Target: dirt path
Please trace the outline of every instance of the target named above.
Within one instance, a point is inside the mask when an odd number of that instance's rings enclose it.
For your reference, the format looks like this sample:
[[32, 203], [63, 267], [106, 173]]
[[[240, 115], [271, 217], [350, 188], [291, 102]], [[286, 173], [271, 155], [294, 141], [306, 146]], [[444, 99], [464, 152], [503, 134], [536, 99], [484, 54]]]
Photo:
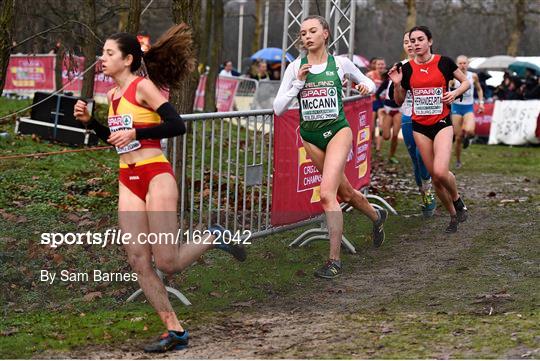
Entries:
[[[518, 287], [512, 288], [512, 283], [524, 271], [511, 263], [517, 259], [531, 263], [527, 277], [538, 275], [538, 250], [527, 260], [520, 255], [532, 233], [540, 234], [538, 221], [531, 218], [531, 214], [538, 214], [538, 206], [524, 198], [540, 193], [539, 180], [514, 177], [503, 182], [496, 176], [459, 177], [471, 210], [467, 227], [461, 227], [457, 235], [446, 235], [442, 232], [448, 220], [446, 216], [440, 215], [424, 223], [423, 227], [391, 239], [379, 250], [371, 249], [364, 251], [346, 264], [343, 276], [335, 281], [317, 280], [318, 292], [306, 294], [299, 290], [247, 307], [238, 308], [217, 318], [213, 324], [190, 327], [192, 346], [187, 350], [158, 355], [154, 358], [182, 358], [197, 359], [220, 358], [377, 358], [395, 355], [385, 342], [385, 338], [402, 336], [408, 345], [395, 344], [396, 351], [403, 347], [413, 350], [408, 357], [452, 358], [457, 356], [479, 357], [473, 346], [473, 338], [483, 334], [482, 322], [489, 324], [488, 314], [499, 318], [515, 314], [528, 307], [538, 306], [538, 301]], [[51, 356], [77, 358], [147, 358], [152, 355], [130, 351], [137, 348], [132, 345], [124, 349], [80, 350]], [[502, 358], [540, 358], [540, 339], [536, 337], [537, 347], [524, 346], [518, 343], [513, 347], [487, 349], [480, 355]], [[422, 341], [421, 330], [447, 322], [455, 322], [461, 318], [474, 320], [471, 326], [449, 330], [449, 342]], [[481, 246], [490, 234], [496, 234], [499, 240], [490, 247]], [[400, 222], [400, 217], [393, 217], [390, 222]], [[538, 295], [538, 287], [528, 291]]]

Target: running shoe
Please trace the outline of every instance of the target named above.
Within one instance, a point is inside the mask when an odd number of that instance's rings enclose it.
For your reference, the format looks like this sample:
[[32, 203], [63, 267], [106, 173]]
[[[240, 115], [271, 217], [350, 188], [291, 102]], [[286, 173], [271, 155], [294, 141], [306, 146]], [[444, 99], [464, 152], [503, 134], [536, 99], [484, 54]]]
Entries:
[[186, 329], [182, 334], [177, 331], [169, 331], [164, 333], [155, 341], [151, 343], [144, 347], [144, 352], [151, 353], [162, 353], [167, 351], [176, 350], [180, 350], [184, 349], [188, 347], [189, 338], [189, 334]]
[[389, 163], [394, 164], [399, 164], [399, 160], [394, 156], [393, 156], [389, 158]]
[[232, 240], [223, 238], [226, 237], [225, 228], [220, 225], [216, 224], [211, 226], [208, 230], [215, 236], [219, 236], [219, 238], [215, 244], [215, 248], [221, 250], [230, 254], [236, 259], [241, 262], [245, 261], [247, 257], [246, 251], [244, 247], [236, 243]]
[[386, 220], [388, 216], [388, 212], [384, 209], [376, 209], [376, 211], [378, 215], [378, 219], [374, 222], [373, 223], [373, 243], [376, 248], [380, 247], [384, 241], [385, 240], [384, 223]]
[[462, 168], [462, 164], [461, 161], [456, 161], [455, 168], [458, 169]]
[[437, 206], [435, 197], [431, 189], [428, 189], [423, 192], [422, 197], [422, 212], [425, 218], [426, 217], [432, 217], [434, 214]]
[[314, 276], [327, 279], [331, 279], [339, 277], [342, 273], [342, 265], [340, 260], [333, 260], [329, 259], [323, 266], [316, 271], [315, 270]]
[[458, 226], [459, 222], [457, 218], [457, 216], [451, 216], [451, 219], [449, 224], [445, 230], [445, 233], [456, 233], [458, 229]]
[[472, 141], [472, 137], [468, 136], [465, 136], [463, 139], [463, 149], [464, 149], [468, 148]]
[[468, 210], [463, 201], [461, 197], [459, 197], [458, 200], [454, 201], [453, 203], [456, 210], [456, 215], [459, 222], [461, 223], [466, 221], [468, 217]]

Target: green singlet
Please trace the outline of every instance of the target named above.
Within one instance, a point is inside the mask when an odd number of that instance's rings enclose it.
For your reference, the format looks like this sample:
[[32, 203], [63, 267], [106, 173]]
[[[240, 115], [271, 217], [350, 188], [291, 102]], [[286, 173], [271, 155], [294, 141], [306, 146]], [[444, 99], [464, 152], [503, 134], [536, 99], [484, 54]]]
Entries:
[[[342, 84], [338, 74], [335, 58], [329, 54], [325, 71], [318, 74], [313, 74], [308, 72], [304, 88], [299, 92], [298, 97], [300, 108], [300, 133], [303, 139], [325, 151], [329, 142], [340, 129], [350, 126], [344, 114], [342, 98]], [[301, 66], [307, 63], [307, 56], [301, 59]]]

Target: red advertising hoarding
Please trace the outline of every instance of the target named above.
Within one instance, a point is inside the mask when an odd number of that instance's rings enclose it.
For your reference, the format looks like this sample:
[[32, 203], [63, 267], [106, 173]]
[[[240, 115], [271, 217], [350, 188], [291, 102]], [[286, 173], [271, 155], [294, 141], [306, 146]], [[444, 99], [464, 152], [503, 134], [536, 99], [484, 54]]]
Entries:
[[[11, 55], [7, 73], [6, 82], [4, 90], [8, 92], [25, 93], [32, 93], [37, 91], [48, 92], [52, 92], [56, 90], [55, 72], [56, 56], [53, 54], [45, 54], [43, 55]], [[82, 86], [82, 72], [85, 70], [84, 57], [76, 57], [65, 58], [62, 65], [62, 75], [64, 91], [80, 94]], [[94, 88], [94, 94], [98, 96], [105, 96], [108, 91], [115, 85], [112, 79], [103, 74], [98, 62], [96, 69]]]
[[[271, 222], [273, 226], [289, 224], [310, 218], [323, 212], [320, 202], [320, 187], [321, 175], [308, 156], [302, 143], [299, 131], [299, 109], [292, 109], [279, 116], [275, 115], [274, 122], [274, 171], [272, 195], [272, 201]], [[347, 177], [355, 189], [359, 189], [370, 184], [370, 174], [371, 144], [370, 140], [372, 124], [371, 98], [365, 97], [346, 102], [344, 106], [345, 115], [350, 124], [353, 135], [352, 147], [347, 160], [345, 171]]]
[[36, 91], [51, 92], [55, 90], [55, 78], [54, 74], [55, 62], [55, 55], [11, 55], [7, 70], [6, 79], [4, 90], [10, 92], [32, 93]]

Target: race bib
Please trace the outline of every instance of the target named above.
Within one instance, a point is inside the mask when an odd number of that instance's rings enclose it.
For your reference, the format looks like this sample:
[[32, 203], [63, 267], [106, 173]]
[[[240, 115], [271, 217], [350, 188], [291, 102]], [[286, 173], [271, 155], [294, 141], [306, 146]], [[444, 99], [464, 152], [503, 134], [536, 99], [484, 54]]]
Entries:
[[[133, 128], [133, 119], [131, 114], [124, 114], [122, 115], [116, 115], [108, 117], [108, 125], [111, 132], [112, 133], [122, 130], [128, 130]], [[142, 146], [138, 140], [134, 140], [124, 147], [116, 147], [117, 154], [127, 153], [140, 148]]]
[[416, 115], [437, 115], [442, 114], [443, 110], [443, 101], [442, 103], [443, 87], [437, 88], [413, 88], [413, 101], [414, 105], [413, 110]]
[[303, 89], [300, 95], [301, 101], [302, 117], [304, 121], [318, 121], [338, 118], [339, 114], [338, 99], [337, 89], [333, 87], [316, 87], [318, 88]]

